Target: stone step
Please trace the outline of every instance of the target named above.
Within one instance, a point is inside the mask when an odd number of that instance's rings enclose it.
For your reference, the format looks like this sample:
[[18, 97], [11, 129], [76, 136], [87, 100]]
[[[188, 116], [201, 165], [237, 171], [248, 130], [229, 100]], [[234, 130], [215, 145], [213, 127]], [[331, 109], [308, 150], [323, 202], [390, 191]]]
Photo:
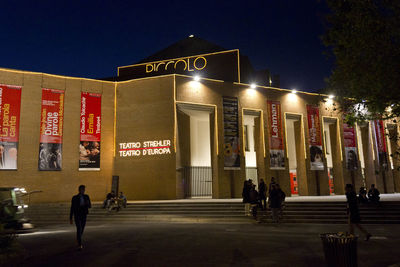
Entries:
[[[135, 209], [121, 209], [118, 213], [172, 213], [176, 212], [183, 213], [240, 213], [244, 211], [243, 207], [242, 209]], [[341, 208], [343, 209], [291, 209], [287, 207], [283, 210], [286, 212], [299, 213], [315, 214], [328, 213], [332, 214], [339, 213], [345, 213], [347, 209]], [[69, 210], [39, 210], [33, 211], [31, 210], [26, 212], [27, 215], [31, 215], [33, 216], [41, 214], [52, 214], [56, 215], [69, 214]], [[371, 209], [361, 209], [360, 212], [362, 214], [400, 214], [400, 210], [389, 210], [377, 209], [379, 210]], [[101, 214], [108, 213], [108, 211], [104, 209], [91, 209], [90, 212], [92, 214]]]
[[[220, 214], [232, 215], [239, 214], [239, 215], [244, 213], [244, 211], [231, 212], [229, 211], [204, 211], [200, 212], [192, 211], [181, 211], [178, 210], [174, 211], [151, 211], [133, 212], [121, 211], [117, 214], [124, 215], [128, 215], [133, 214], [138, 215], [161, 214], [159, 215], [167, 214], [165, 215], [172, 214], [184, 215], [199, 214], [204, 214], [212, 216]], [[346, 215], [346, 211], [296, 211], [284, 210], [282, 214], [296, 214], [304, 216], [313, 215], [328, 215], [333, 217], [340, 215]], [[397, 212], [360, 212], [361, 217], [380, 216], [396, 216], [400, 218], [400, 214]], [[34, 214], [27, 214], [26, 217], [35, 217], [42, 216], [42, 217], [49, 216], [47, 217], [56, 216], [69, 216], [69, 213], [36, 213]], [[90, 212], [90, 215], [104, 216], [110, 213], [108, 211], [104, 211], [100, 212]], [[110, 212], [114, 215], [115, 211]]]
[[[250, 223], [256, 221], [252, 218], [241, 217], [239, 218], [214, 218], [200, 217], [170, 218], [160, 217], [162, 218], [157, 218], [153, 217], [151, 218], [143, 217], [145, 218], [140, 218], [120, 220], [116, 221], [112, 218], [105, 219], [101, 221], [94, 220], [92, 219], [88, 219], [88, 223], [96, 223], [94, 224], [103, 223], [125, 223], [148, 222], [178, 222], [182, 223], [193, 222], [202, 222], [225, 223]], [[284, 223], [299, 223], [322, 224], [347, 224], [347, 220], [342, 219], [338, 220], [326, 219], [317, 218], [319, 219], [310, 218], [306, 219], [302, 218], [283, 218], [281, 222]], [[53, 224], [67, 224], [67, 220], [42, 220], [34, 222], [36, 226], [41, 226]], [[398, 224], [400, 220], [363, 220], [362, 223], [365, 224]], [[272, 222], [271, 218], [264, 218], [260, 221], [267, 222]]]
[[[240, 202], [219, 202], [217, 203], [195, 202], [189, 203], [129, 203], [127, 207], [118, 212], [113, 211], [109, 212], [101, 208], [101, 203], [94, 203], [92, 208], [88, 217], [88, 221], [102, 223], [116, 222], [114, 223], [128, 222], [132, 223], [142, 221], [150, 222], [155, 221], [188, 222], [223, 222], [227, 223], [242, 222], [251, 222], [253, 218], [244, 216], [244, 204]], [[287, 202], [283, 214], [283, 222], [290, 223], [347, 223], [346, 206], [345, 202]], [[55, 203], [51, 204], [39, 204], [31, 205], [26, 211], [27, 217], [31, 219], [33, 223], [38, 225], [55, 224], [63, 224], [69, 221], [69, 203]], [[360, 211], [363, 223], [400, 223], [400, 202], [382, 202], [380, 207], [373, 205], [360, 205]], [[259, 211], [259, 216], [266, 221], [270, 221], [270, 212]]]
[[[121, 219], [130, 219], [147, 218], [170, 217], [178, 217], [182, 218], [187, 217], [193, 217], [216, 218], [237, 218], [244, 217], [244, 214], [184, 214], [186, 215], [178, 214], [118, 214], [91, 215], [90, 214], [88, 218], [101, 221], [111, 218], [113, 220], [117, 221]], [[283, 213], [283, 218], [314, 219], [318, 218], [323, 219], [329, 219], [333, 220], [342, 219], [344, 220], [347, 219], [347, 215], [335, 215], [333, 216], [329, 214], [311, 214], [306, 215], [300, 214], [291, 214]], [[362, 220], [378, 220], [382, 221], [389, 220], [396, 220], [400, 223], [400, 216], [396, 216], [390, 215], [382, 216], [377, 215], [373, 216], [362, 216]], [[32, 222], [39, 220], [68, 220], [69, 216], [35, 216], [37, 217], [31, 217]], [[259, 215], [266, 217], [270, 216], [269, 214], [265, 215], [261, 214]]]

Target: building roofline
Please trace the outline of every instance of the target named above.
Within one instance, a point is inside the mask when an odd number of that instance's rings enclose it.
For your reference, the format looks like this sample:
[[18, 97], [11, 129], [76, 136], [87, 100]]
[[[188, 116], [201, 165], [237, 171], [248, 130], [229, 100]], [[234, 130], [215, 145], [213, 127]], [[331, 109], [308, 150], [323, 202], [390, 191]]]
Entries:
[[[125, 80], [126, 81], [109, 81], [98, 79], [79, 77], [75, 77], [63, 75], [51, 74], [46, 73], [42, 72], [38, 72], [12, 69], [0, 67], [0, 71], [4, 71], [16, 73], [26, 74], [43, 75], [53, 77], [69, 79], [82, 80], [101, 82], [112, 84], [120, 84], [129, 82], [134, 81], [148, 79], [153, 79], [162, 77], [177, 76], [188, 78], [193, 78], [193, 76], [180, 74], [169, 74], [157, 76]], [[273, 90], [279, 91], [292, 92], [292, 90], [283, 88], [269, 87], [268, 86], [256, 85], [256, 87]], [[328, 95], [324, 94], [315, 93], [300, 91], [296, 92], [309, 95], [320, 96], [328, 97]], [[203, 77], [200, 79], [213, 82], [226, 82], [221, 80]], [[249, 84], [237, 82], [233, 82], [233, 84], [245, 86], [252, 86]], [[239, 51], [237, 49], [229, 51]], [[227, 51], [222, 51], [225, 52]]]

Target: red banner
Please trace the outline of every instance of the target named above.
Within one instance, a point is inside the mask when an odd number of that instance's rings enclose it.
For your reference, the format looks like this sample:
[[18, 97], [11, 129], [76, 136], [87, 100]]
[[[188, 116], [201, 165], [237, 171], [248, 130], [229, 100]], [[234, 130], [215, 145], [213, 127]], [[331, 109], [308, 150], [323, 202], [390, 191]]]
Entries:
[[0, 83], [0, 169], [7, 170], [12, 170], [17, 169], [17, 155], [19, 136], [20, 106], [21, 100], [21, 86], [1, 85]]
[[358, 157], [356, 141], [356, 136], [354, 127], [351, 126], [345, 123], [343, 123], [343, 134], [345, 151], [346, 159], [346, 163], [347, 169], [351, 170], [355, 170], [358, 169]]
[[269, 114], [270, 132], [270, 169], [285, 169], [284, 143], [283, 142], [282, 120], [281, 113], [281, 105], [279, 101], [267, 101]]
[[311, 170], [324, 170], [323, 159], [322, 147], [321, 136], [321, 129], [319, 115], [319, 111], [318, 107], [310, 106], [312, 105], [307, 105], [307, 116], [308, 120], [309, 138], [310, 157], [311, 165]]
[[92, 93], [82, 92], [81, 95], [80, 140], [80, 149], [79, 170], [100, 170], [100, 152], [101, 130], [101, 94], [96, 94]]
[[375, 120], [374, 123], [375, 132], [377, 143], [378, 151], [379, 153], [383, 152], [387, 152], [386, 145], [385, 133], [383, 121], [381, 120]]
[[39, 168], [39, 170], [61, 170], [61, 165], [63, 126], [64, 100], [64, 90], [47, 89], [43, 88], [42, 93], [41, 119], [40, 136]]
[[382, 120], [374, 120], [373, 123], [375, 131], [375, 136], [377, 147], [378, 152], [379, 156], [379, 163], [383, 165], [387, 164], [387, 154], [386, 141], [384, 124]]

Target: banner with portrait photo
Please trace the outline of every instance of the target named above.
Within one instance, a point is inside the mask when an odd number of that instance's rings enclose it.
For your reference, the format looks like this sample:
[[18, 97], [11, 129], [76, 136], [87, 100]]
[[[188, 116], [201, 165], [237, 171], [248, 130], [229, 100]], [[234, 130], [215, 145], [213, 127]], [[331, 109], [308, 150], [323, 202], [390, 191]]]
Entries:
[[240, 161], [239, 130], [238, 107], [238, 99], [235, 97], [223, 97], [223, 105], [224, 127], [224, 169], [240, 169]]
[[64, 97], [65, 95], [63, 90], [47, 89], [43, 88], [42, 91], [41, 119], [40, 134], [40, 143], [39, 152], [38, 169], [41, 171], [57, 171], [62, 169], [62, 147], [64, 108]]
[[17, 160], [19, 136], [20, 106], [21, 106], [21, 87], [19, 86], [6, 85], [0, 84], [0, 170], [17, 170]]
[[345, 123], [343, 123], [343, 130], [344, 146], [345, 150], [346, 168], [349, 170], [357, 170], [358, 168], [358, 156], [356, 139], [355, 128]]
[[379, 164], [384, 166], [388, 166], [387, 165], [388, 162], [387, 157], [386, 138], [384, 124], [382, 120], [376, 120], [374, 121], [373, 122], [375, 139], [378, 152], [378, 156]]
[[311, 105], [307, 105], [307, 114], [308, 122], [309, 138], [310, 160], [310, 165], [311, 163], [310, 170], [324, 170], [323, 153], [322, 149], [321, 128], [319, 116], [319, 108]]
[[267, 101], [269, 114], [269, 123], [270, 133], [269, 137], [270, 145], [270, 169], [285, 169], [285, 159], [283, 137], [282, 123], [281, 110], [281, 105], [279, 101]]
[[80, 134], [79, 157], [79, 170], [100, 170], [100, 150], [101, 138], [101, 94], [96, 94], [92, 93], [82, 92], [81, 95], [81, 103], [80, 126]]

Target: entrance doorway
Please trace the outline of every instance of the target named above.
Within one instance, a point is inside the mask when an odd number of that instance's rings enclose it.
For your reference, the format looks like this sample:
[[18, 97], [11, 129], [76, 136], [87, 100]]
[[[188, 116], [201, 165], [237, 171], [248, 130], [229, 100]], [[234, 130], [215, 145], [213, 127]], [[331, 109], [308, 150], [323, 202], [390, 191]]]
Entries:
[[179, 159], [181, 164], [183, 188], [183, 196], [186, 198], [212, 198], [212, 176], [211, 153], [211, 134], [210, 117], [214, 111], [213, 107], [200, 105], [179, 103], [178, 106], [178, 125], [179, 147]]
[[[342, 160], [338, 158], [338, 153], [337, 153], [339, 141], [338, 134], [338, 119], [329, 117], [323, 117], [323, 135], [325, 147], [325, 155], [327, 162], [327, 169], [328, 179], [329, 191], [330, 195], [335, 195], [335, 190], [334, 177], [338, 178], [339, 174], [335, 174], [335, 170], [339, 169], [338, 165]], [[354, 178], [354, 172], [353, 174], [353, 180]]]
[[244, 110], [243, 115], [243, 122], [244, 138], [245, 158], [246, 176], [246, 180], [251, 179], [258, 189], [258, 181], [257, 160], [257, 155], [255, 143], [256, 143], [255, 138], [255, 119], [259, 116], [257, 116], [252, 112], [248, 110]]
[[304, 160], [301, 160], [305, 155], [302, 131], [302, 116], [298, 114], [285, 113], [286, 144], [287, 154], [289, 166], [289, 171], [291, 194], [293, 196], [297, 196], [301, 193], [300, 186], [300, 182], [307, 182], [299, 180], [299, 176], [305, 171]]

